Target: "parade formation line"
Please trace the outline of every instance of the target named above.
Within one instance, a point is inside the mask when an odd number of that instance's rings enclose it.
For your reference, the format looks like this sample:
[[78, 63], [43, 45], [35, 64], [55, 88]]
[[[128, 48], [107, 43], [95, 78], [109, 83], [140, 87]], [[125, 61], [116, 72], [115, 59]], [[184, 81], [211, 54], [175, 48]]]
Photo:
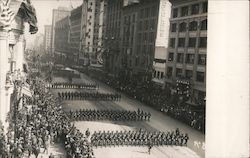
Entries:
[[[76, 101], [70, 100], [62, 100], [62, 106], [64, 110], [69, 112], [76, 109], [76, 111], [85, 110], [91, 111], [92, 110], [107, 110], [107, 109], [116, 111], [121, 110], [133, 111], [138, 109], [138, 107], [144, 111], [150, 111], [152, 118], [149, 122], [141, 122], [135, 121], [125, 122], [122, 120], [116, 121], [112, 119], [108, 120], [93, 120], [90, 122], [83, 119], [73, 120], [73, 124], [83, 133], [85, 133], [87, 128], [89, 129], [90, 133], [90, 139], [93, 133], [106, 130], [112, 132], [123, 130], [126, 131], [133, 130], [137, 130], [141, 128], [151, 131], [159, 130], [162, 131], [171, 131], [175, 130], [177, 125], [173, 125], [174, 121], [170, 125], [166, 125], [162, 126], [163, 120], [161, 122], [155, 122], [155, 119], [164, 116], [164, 121], [166, 116], [157, 114], [154, 111], [152, 114], [152, 109], [138, 105], [136, 101], [131, 101], [125, 97], [125, 98], [121, 95], [122, 99], [118, 102], [110, 101], [99, 101], [94, 99], [92, 100], [85, 100], [81, 101], [77, 100]], [[164, 157], [173, 157], [173, 155], [178, 155], [178, 157], [199, 157], [203, 155], [200, 151], [198, 156], [194, 151], [190, 150], [190, 145], [192, 148], [192, 143], [188, 142], [187, 145], [189, 147], [181, 146], [177, 148], [171, 145], [155, 146], [153, 145], [151, 154], [148, 156], [148, 147], [142, 146], [138, 147], [130, 146], [120, 146], [101, 148], [97, 148], [93, 149], [95, 154], [96, 158], [101, 158], [105, 153], [105, 157], [110, 158], [114, 157], [115, 153], [107, 153], [113, 149], [117, 151], [120, 156], [121, 155], [131, 153], [131, 156], [128, 155], [128, 157], [162, 157], [164, 154]], [[98, 90], [107, 93], [118, 93], [115, 91], [111, 91], [102, 86], [102, 84], [95, 81], [92, 82], [100, 85]], [[62, 89], [52, 89], [52, 90], [56, 96], [59, 91], [59, 93], [65, 91]], [[135, 152], [132, 152], [135, 148], [139, 150], [146, 149], [143, 152], [135, 154]], [[71, 89], [77, 92], [81, 92], [81, 89]], [[125, 148], [130, 150], [125, 152], [121, 148], [125, 149]], [[85, 82], [91, 79], [82, 79]], [[81, 74], [81, 77], [86, 77], [85, 75]], [[180, 128], [180, 131], [183, 132], [183, 128]], [[104, 152], [102, 155], [100, 151]], [[164, 151], [170, 151], [167, 153]], [[80, 84], [79, 81], [78, 79], [78, 84]], [[183, 125], [180, 126], [183, 127]]]

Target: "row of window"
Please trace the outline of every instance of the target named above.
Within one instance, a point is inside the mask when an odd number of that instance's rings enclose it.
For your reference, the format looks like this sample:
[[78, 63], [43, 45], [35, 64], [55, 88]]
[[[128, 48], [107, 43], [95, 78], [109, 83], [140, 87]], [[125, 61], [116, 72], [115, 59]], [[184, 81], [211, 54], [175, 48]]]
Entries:
[[153, 30], [157, 27], [156, 26], [155, 20], [156, 21], [154, 18], [150, 20], [140, 21], [138, 23], [138, 31], [149, 30]]
[[[194, 78], [193, 74], [193, 70], [185, 70], [185, 72], [183, 75], [183, 69], [177, 68], [176, 67], [175, 75], [177, 78], [181, 78], [184, 77], [188, 79], [192, 79], [190, 80], [194, 79], [193, 76]], [[205, 72], [196, 71], [196, 74], [195, 81], [199, 82], [203, 82], [201, 83], [205, 82]], [[167, 70], [167, 75], [166, 73], [167, 78], [171, 78], [173, 75], [173, 67], [168, 67]]]
[[123, 6], [123, 1], [108, 1], [108, 4], [107, 5], [110, 12], [118, 10]]
[[164, 72], [158, 71], [154, 71], [154, 78], [163, 79], [164, 77]]
[[[135, 21], [135, 14], [132, 15], [124, 16], [124, 23], [127, 24], [132, 23], [130, 22], [134, 23]], [[132, 17], [132, 18], [131, 19], [131, 17]]]
[[146, 32], [144, 33], [138, 33], [138, 43], [147, 43], [148, 42], [153, 43], [155, 40], [155, 32], [147, 32], [149, 33]]
[[120, 23], [121, 25], [120, 21], [110, 21], [109, 23], [108, 21], [107, 28], [108, 29], [112, 29], [120, 27]]
[[118, 12], [114, 14], [109, 14], [108, 17], [108, 21], [115, 21], [117, 19], [121, 19], [121, 12]]
[[200, 24], [196, 21], [194, 21], [190, 22], [187, 26], [187, 23], [185, 22], [183, 22], [178, 25], [179, 26], [177, 29], [177, 23], [172, 23], [171, 26], [171, 32], [177, 32], [179, 29], [179, 32], [193, 31], [197, 31], [198, 29], [203, 30], [207, 30], [207, 19], [206, 19], [202, 21], [201, 20]]
[[142, 53], [143, 54], [154, 54], [154, 48], [153, 44], [147, 44], [145, 45], [137, 45], [137, 52], [135, 53], [140, 54]]
[[[207, 37], [200, 37], [198, 38], [194, 37], [190, 37], [192, 38], [188, 38], [188, 45], [186, 45], [186, 38], [178, 38], [178, 42], [177, 46], [180, 47], [188, 47], [195, 48], [196, 46], [197, 40], [198, 42], [198, 47], [201, 48], [206, 48], [207, 46]], [[172, 48], [175, 48], [176, 46], [176, 38], [170, 38], [169, 46]]]
[[204, 3], [199, 3], [188, 6], [184, 6], [179, 8], [174, 8], [172, 12], [172, 18], [183, 17], [191, 15], [194, 15], [202, 13], [207, 13], [208, 5], [208, 3], [206, 2], [202, 2]]
[[154, 6], [146, 8], [141, 9], [139, 13], [139, 17], [140, 19], [145, 18], [153, 17], [157, 16], [157, 10], [158, 12], [157, 7], [155, 4]]
[[[195, 54], [186, 54], [186, 58], [185, 59], [186, 59], [185, 63], [190, 64], [194, 64], [195, 60]], [[198, 58], [197, 62], [198, 60], [198, 65], [206, 65], [206, 55], [204, 54], [198, 54]], [[182, 63], [184, 62], [184, 54], [182, 53], [177, 53], [177, 60], [176, 58], [177, 63]], [[173, 52], [169, 52], [168, 59], [169, 63], [170, 62], [174, 61], [174, 54]]]

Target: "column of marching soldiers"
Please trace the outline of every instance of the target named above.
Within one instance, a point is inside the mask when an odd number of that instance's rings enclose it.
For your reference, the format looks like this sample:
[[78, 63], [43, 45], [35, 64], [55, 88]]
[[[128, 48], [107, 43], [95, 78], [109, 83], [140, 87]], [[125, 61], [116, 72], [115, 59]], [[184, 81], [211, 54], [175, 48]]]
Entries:
[[[95, 131], [91, 136], [89, 129], [87, 129], [85, 134], [91, 140], [91, 144], [96, 147], [119, 146], [129, 145], [132, 146], [150, 146], [148, 147], [156, 146], [165, 145], [186, 146], [189, 139], [188, 133], [181, 133], [178, 128], [174, 131], [149, 131], [142, 129], [137, 130], [121, 131]], [[109, 109], [103, 110], [80, 109], [73, 111], [71, 110], [67, 112], [67, 114], [71, 121], [97, 121], [101, 120], [116, 121], [150, 121], [151, 116], [151, 112], [146, 112], [140, 109], [136, 111], [122, 110], [111, 110]], [[101, 93], [95, 91], [93, 92], [72, 92], [67, 91], [63, 92], [58, 92], [59, 99], [64, 100], [80, 100], [115, 101], [121, 101], [121, 94]], [[80, 84], [60, 83], [56, 83], [49, 86], [50, 88], [55, 89], [80, 89], [95, 90], [99, 89], [99, 86], [95, 84]]]

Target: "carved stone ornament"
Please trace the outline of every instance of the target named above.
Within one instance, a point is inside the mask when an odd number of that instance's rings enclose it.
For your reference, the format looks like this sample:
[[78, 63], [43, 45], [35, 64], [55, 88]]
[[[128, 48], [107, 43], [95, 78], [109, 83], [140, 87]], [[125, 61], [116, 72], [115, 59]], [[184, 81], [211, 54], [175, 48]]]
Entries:
[[0, 3], [0, 27], [1, 29], [10, 30], [10, 26], [15, 17], [15, 13], [10, 9], [10, 0], [1, 0]]
[[10, 30], [11, 28], [11, 24], [17, 15], [22, 18], [22, 20], [29, 23], [30, 27], [29, 31], [30, 31], [31, 34], [35, 34], [38, 30], [37, 23], [36, 13], [35, 9], [31, 4], [30, 0], [0, 0], [0, 29], [5, 30]]

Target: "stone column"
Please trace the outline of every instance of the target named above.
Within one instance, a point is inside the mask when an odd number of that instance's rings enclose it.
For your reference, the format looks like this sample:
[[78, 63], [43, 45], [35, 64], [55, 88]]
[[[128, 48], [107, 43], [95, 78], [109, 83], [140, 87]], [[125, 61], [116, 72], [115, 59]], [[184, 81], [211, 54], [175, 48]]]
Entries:
[[21, 72], [23, 71], [23, 67], [24, 53], [24, 45], [23, 40], [24, 42], [23, 35], [18, 35], [19, 37], [17, 38], [16, 45], [16, 50], [15, 48], [16, 52], [15, 51], [16, 59], [16, 67], [17, 71], [19, 68]]
[[12, 106], [10, 101], [12, 92], [13, 92], [13, 86], [10, 87], [5, 89], [5, 95], [4, 93], [5, 97], [5, 107], [4, 116], [3, 114], [5, 124], [4, 129], [4, 131], [6, 134], [9, 126], [9, 122], [5, 122], [5, 121], [7, 117], [7, 115], [10, 110], [11, 106]]
[[9, 69], [8, 64], [8, 52], [9, 54], [8, 45], [8, 32], [4, 30], [0, 30], [0, 119], [4, 126], [5, 126], [5, 122], [6, 102], [5, 90], [6, 80], [6, 74]]
[[222, 0], [211, 0], [208, 4], [208, 31], [207, 68], [207, 72], [206, 121], [206, 157], [234, 158], [245, 157], [249, 157], [249, 0], [236, 0], [232, 1]]

